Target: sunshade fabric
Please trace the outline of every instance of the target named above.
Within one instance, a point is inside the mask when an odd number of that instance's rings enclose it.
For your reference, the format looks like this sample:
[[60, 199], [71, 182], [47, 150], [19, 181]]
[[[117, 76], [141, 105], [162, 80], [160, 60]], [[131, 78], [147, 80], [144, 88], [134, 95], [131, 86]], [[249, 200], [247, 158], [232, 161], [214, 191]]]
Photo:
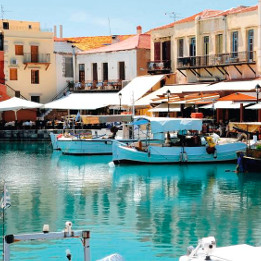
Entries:
[[201, 119], [181, 118], [155, 118], [151, 120], [151, 132], [153, 133], [157, 133], [170, 131], [189, 130], [196, 130], [201, 131], [202, 129], [202, 121]]
[[132, 115], [105, 115], [97, 116], [83, 115], [81, 116], [83, 124], [97, 124], [101, 123], [118, 122], [131, 122], [132, 120]]
[[0, 102], [0, 111], [11, 111], [9, 110], [17, 111], [23, 109], [27, 109], [40, 108], [44, 105], [42, 104], [25, 100], [20, 98], [14, 97], [7, 100]]
[[74, 93], [55, 101], [48, 103], [44, 105], [44, 108], [53, 109], [61, 109], [82, 110], [95, 110], [99, 108], [105, 107], [109, 105], [114, 104], [118, 101], [118, 97], [117, 94], [113, 93], [81, 93], [83, 94], [78, 93]]
[[261, 103], [256, 103], [258, 104], [255, 104], [246, 108], [247, 109], [261, 109]]
[[169, 108], [167, 103], [163, 103], [159, 105], [154, 108], [149, 110], [149, 112], [169, 112], [167, 111], [172, 112], [180, 112], [181, 110], [179, 105], [169, 104]]
[[234, 126], [235, 127], [236, 127], [243, 130], [250, 132], [254, 132], [259, 131], [259, 130], [261, 126], [261, 122], [249, 122], [245, 123], [247, 122], [242, 123], [236, 122], [229, 122], [229, 130], [232, 131]]
[[[212, 108], [217, 109], [240, 109], [240, 104], [242, 103], [238, 102], [235, 102], [235, 103], [231, 101], [219, 101], [215, 102], [215, 103], [199, 107], [202, 109], [214, 109]], [[243, 106], [249, 105], [251, 103], [243, 103]]]
[[[154, 86], [161, 80], [166, 76], [163, 75], [158, 75], [154, 76], [144, 76], [136, 77], [118, 93], [117, 102], [118, 105], [121, 101], [121, 105], [130, 106], [131, 106], [139, 99], [149, 91], [150, 91], [153, 86]], [[120, 102], [120, 98], [119, 94], [121, 94], [121, 100]]]

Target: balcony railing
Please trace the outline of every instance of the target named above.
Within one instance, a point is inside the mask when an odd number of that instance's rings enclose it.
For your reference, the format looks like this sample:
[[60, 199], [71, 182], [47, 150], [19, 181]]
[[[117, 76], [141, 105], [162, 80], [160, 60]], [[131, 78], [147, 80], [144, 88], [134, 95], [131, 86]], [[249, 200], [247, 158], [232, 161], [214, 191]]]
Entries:
[[168, 61], [150, 61], [148, 64], [148, 72], [150, 73], [154, 73], [158, 72], [160, 73], [165, 72], [167, 73], [171, 71], [171, 61], [167, 60]]
[[72, 91], [77, 91], [75, 92], [81, 91], [79, 92], [85, 91], [89, 91], [93, 92], [100, 91], [118, 91], [122, 89], [122, 81], [108, 81], [98, 82], [92, 81], [94, 82], [89, 81], [87, 82], [81, 82], [75, 83], [69, 88], [71, 92]]
[[24, 63], [50, 63], [50, 54], [38, 54], [24, 53], [23, 62]]
[[177, 63], [177, 67], [180, 68], [196, 68], [207, 67], [220, 66], [224, 66], [240, 64], [252, 64], [256, 62], [256, 53], [254, 52], [238, 52], [236, 53], [223, 54], [204, 56], [184, 57], [178, 58]]

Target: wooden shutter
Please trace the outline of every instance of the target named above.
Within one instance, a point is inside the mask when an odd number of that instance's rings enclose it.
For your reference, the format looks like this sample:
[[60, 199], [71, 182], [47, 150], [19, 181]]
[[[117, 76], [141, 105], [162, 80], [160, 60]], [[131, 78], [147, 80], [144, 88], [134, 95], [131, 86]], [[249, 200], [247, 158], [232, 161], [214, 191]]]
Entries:
[[154, 61], [160, 61], [160, 42], [155, 42], [154, 45]]
[[38, 46], [31, 46], [31, 62], [33, 63], [37, 63], [38, 61]]
[[162, 60], [165, 61], [170, 61], [171, 57], [171, 42], [169, 41], [167, 41], [163, 43], [162, 46]]
[[119, 62], [119, 79], [121, 80], [125, 80], [125, 62]]
[[10, 68], [10, 80], [17, 80], [17, 68]]
[[96, 81], [97, 83], [98, 79], [97, 66], [97, 63], [93, 63], [93, 81]]
[[23, 45], [15, 45], [15, 55], [23, 55], [24, 54], [23, 51]]

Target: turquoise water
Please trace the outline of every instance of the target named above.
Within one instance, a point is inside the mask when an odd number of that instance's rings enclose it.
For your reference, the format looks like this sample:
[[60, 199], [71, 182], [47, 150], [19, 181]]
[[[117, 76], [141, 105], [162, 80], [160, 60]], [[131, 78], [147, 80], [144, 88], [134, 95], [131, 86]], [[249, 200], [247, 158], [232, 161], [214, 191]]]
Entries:
[[[199, 238], [212, 235], [216, 237], [218, 246], [246, 243], [253, 245], [261, 245], [261, 177], [257, 174], [238, 175], [227, 171], [236, 169], [234, 164], [207, 165], [135, 166], [118, 166], [111, 169], [108, 164], [111, 160], [111, 156], [68, 156], [52, 151], [49, 143], [1, 143], [0, 152], [1, 179], [5, 178], [11, 197], [12, 205], [6, 212], [6, 229], [8, 234], [17, 234], [41, 231], [43, 224], [50, 224], [50, 231], [60, 231], [64, 229], [65, 222], [69, 220], [73, 222], [73, 229], [91, 230], [91, 258], [95, 260], [116, 252], [125, 257], [126, 261], [133, 260], [155, 261], [162, 260], [166, 261], [177, 260], [179, 256], [185, 253], [188, 245], [196, 245]], [[66, 260], [65, 255], [66, 248], [70, 249], [74, 260], [83, 260], [81, 241], [77, 239], [66, 239], [68, 240], [18, 243], [11, 246], [11, 260]]]

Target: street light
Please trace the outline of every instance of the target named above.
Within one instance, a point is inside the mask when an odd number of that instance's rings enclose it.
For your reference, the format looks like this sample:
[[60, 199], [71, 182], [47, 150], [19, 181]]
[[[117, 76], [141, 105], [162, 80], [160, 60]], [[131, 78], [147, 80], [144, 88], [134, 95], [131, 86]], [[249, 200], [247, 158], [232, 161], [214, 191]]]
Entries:
[[[259, 94], [261, 86], [258, 84], [255, 86], [256, 94], [256, 98], [257, 96], [256, 103], [258, 103], [259, 98]], [[257, 108], [257, 121], [259, 121], [259, 111]]]
[[120, 105], [120, 109], [119, 114], [121, 114], [121, 105], [122, 93], [119, 93], [119, 97]]
[[167, 90], [166, 95], [167, 93], [168, 103], [168, 112], [167, 117], [171, 116], [169, 114], [169, 102], [170, 94], [171, 94], [170, 90]]
[[255, 86], [257, 98], [256, 101], [257, 104], [259, 99], [259, 94], [261, 86], [258, 84]]

